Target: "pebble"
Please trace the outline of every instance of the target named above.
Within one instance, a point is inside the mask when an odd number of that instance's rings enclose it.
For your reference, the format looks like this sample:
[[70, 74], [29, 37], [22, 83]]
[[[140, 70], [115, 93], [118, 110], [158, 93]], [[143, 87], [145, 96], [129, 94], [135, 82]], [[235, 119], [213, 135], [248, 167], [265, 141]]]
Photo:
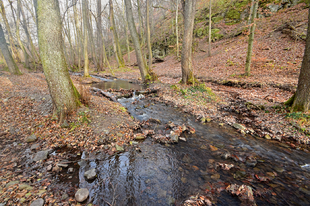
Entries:
[[44, 200], [41, 198], [38, 199], [32, 202], [30, 206], [43, 206], [44, 204]]
[[88, 180], [92, 180], [96, 178], [97, 177], [96, 170], [97, 169], [93, 168], [89, 170], [84, 173], [84, 177]]
[[81, 202], [85, 201], [88, 197], [89, 196], [89, 192], [87, 188], [82, 188], [78, 190], [75, 195], [75, 200], [76, 198], [77, 202]]

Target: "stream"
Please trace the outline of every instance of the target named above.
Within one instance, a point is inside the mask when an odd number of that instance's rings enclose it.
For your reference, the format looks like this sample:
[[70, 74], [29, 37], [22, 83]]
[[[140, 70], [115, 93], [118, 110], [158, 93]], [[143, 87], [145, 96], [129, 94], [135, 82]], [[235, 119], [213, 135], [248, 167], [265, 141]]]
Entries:
[[[141, 121], [151, 119], [158, 119], [162, 123], [146, 125], [144, 129], [151, 129], [161, 133], [170, 132], [164, 126], [171, 121], [176, 125], [189, 125], [197, 131], [193, 134], [181, 134], [186, 141], [180, 141], [176, 144], [167, 145], [156, 143], [149, 137], [145, 140], [138, 143], [139, 150], [134, 147], [128, 147], [125, 152], [112, 156], [102, 153], [83, 154], [80, 162], [79, 175], [79, 188], [89, 188], [90, 194], [88, 202], [98, 205], [180, 205], [192, 195], [203, 195], [209, 198], [214, 205], [241, 205], [242, 197], [233, 195], [225, 189], [232, 184], [251, 186], [253, 192], [256, 205], [310, 205], [310, 177], [309, 173], [310, 153], [292, 149], [283, 144], [273, 141], [265, 140], [247, 135], [243, 136], [233, 129], [219, 126], [217, 124], [209, 123], [204, 125], [196, 121], [192, 115], [183, 112], [179, 109], [153, 100], [140, 95], [129, 98], [123, 98], [118, 100], [128, 111], [133, 117]], [[114, 88], [133, 89], [142, 89], [143, 87], [124, 80], [118, 81], [106, 81], [92, 86], [102, 89]], [[89, 168], [97, 168], [97, 178], [91, 182], [86, 181], [83, 175]]]

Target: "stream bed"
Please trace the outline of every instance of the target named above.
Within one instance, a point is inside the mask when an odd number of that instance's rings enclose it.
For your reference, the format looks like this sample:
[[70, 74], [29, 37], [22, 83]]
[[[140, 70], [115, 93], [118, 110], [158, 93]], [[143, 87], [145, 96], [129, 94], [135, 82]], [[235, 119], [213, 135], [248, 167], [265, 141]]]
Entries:
[[[310, 177], [309, 173], [310, 153], [292, 149], [281, 143], [255, 138], [249, 135], [242, 135], [232, 128], [222, 127], [216, 124], [210, 123], [204, 125], [196, 121], [193, 116], [182, 112], [177, 108], [141, 96], [129, 98], [123, 98], [118, 100], [134, 118], [144, 122], [150, 118], [160, 120], [160, 124], [156, 123], [147, 125], [144, 129], [151, 129], [164, 134], [169, 132], [164, 125], [172, 122], [177, 125], [188, 125], [197, 131], [193, 134], [181, 134], [186, 141], [180, 141], [176, 144], [163, 144], [155, 143], [150, 137], [134, 146], [126, 148], [125, 152], [110, 156], [104, 153], [83, 154], [80, 162], [79, 173], [79, 188], [89, 188], [90, 194], [88, 201], [95, 205], [180, 205], [191, 196], [203, 195], [210, 199], [214, 205], [247, 205], [251, 204], [264, 205], [310, 205]], [[237, 196], [225, 189], [232, 184], [250, 186], [255, 199], [249, 203], [242, 195]], [[96, 168], [97, 178], [91, 182], [86, 181], [83, 173], [91, 168]], [[102, 83], [100, 89], [107, 89], [113, 84], [109, 83]], [[127, 89], [132, 88], [130, 84], [123, 83]]]

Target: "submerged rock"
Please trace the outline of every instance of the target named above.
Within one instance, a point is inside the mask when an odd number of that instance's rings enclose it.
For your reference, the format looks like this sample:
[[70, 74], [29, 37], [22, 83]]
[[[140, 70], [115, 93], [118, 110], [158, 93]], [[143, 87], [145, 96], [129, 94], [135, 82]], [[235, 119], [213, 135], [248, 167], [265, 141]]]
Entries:
[[97, 169], [93, 168], [89, 170], [84, 173], [84, 177], [88, 180], [92, 180], [96, 178], [97, 177], [96, 170]]
[[75, 200], [76, 198], [77, 202], [81, 202], [85, 201], [88, 197], [89, 196], [89, 192], [87, 188], [82, 188], [78, 190], [75, 195]]

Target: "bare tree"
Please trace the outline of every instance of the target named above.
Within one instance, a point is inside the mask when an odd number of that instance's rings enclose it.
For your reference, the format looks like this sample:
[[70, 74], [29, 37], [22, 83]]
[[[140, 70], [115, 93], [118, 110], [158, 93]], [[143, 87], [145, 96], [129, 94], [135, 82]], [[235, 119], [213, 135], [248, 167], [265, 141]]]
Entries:
[[181, 65], [182, 71], [182, 83], [186, 84], [188, 83], [192, 83], [195, 81], [194, 78], [192, 66], [192, 46], [193, 36], [194, 20], [196, 9], [196, 0], [190, 0], [192, 1], [185, 0], [181, 0], [183, 9], [184, 25], [184, 31], [182, 47]]
[[254, 19], [255, 19], [257, 13], [258, 3], [259, 2], [255, 2], [254, 6], [252, 7], [253, 9], [251, 13], [252, 13], [251, 22], [252, 26], [251, 26], [249, 38], [248, 43], [248, 49], [246, 61], [245, 70], [245, 75], [248, 76], [250, 75], [250, 70], [252, 54], [254, 38], [255, 28], [256, 27]]
[[133, 16], [131, 0], [123, 0], [125, 1], [126, 13], [128, 24], [132, 39], [134, 44], [136, 55], [137, 60], [141, 75], [143, 81], [146, 81], [148, 73], [144, 59], [142, 55], [139, 39], [135, 25], [134, 19]]
[[7, 46], [7, 45], [4, 34], [1, 23], [0, 26], [0, 47], [2, 54], [3, 55], [7, 65], [9, 69], [12, 74], [21, 74], [21, 73], [14, 60]]
[[291, 97], [292, 106], [291, 111], [309, 111], [310, 109], [310, 57], [310, 10], [309, 8], [308, 21], [308, 25], [306, 43], [303, 60], [301, 68], [298, 82], [298, 86], [296, 92], [292, 98]]
[[59, 4], [58, 0], [38, 0], [37, 3], [38, 25], [39, 42], [40, 54], [41, 55], [44, 73], [48, 84], [50, 94], [52, 98], [54, 107], [54, 114], [59, 117], [59, 122], [62, 123], [65, 118], [67, 114], [77, 109], [80, 104], [79, 99], [79, 95], [72, 82], [70, 78], [66, 63], [64, 57], [61, 19], [60, 18], [60, 13]]
[[149, 69], [152, 69], [152, 55], [151, 42], [150, 37], [151, 39], [150, 32], [150, 15], [149, 11], [150, 5], [149, 7], [150, 0], [146, 0], [146, 27], [147, 31], [146, 33], [147, 39], [146, 37], [147, 41], [147, 45], [149, 58], [148, 57], [149, 62], [148, 60], [148, 65]]

